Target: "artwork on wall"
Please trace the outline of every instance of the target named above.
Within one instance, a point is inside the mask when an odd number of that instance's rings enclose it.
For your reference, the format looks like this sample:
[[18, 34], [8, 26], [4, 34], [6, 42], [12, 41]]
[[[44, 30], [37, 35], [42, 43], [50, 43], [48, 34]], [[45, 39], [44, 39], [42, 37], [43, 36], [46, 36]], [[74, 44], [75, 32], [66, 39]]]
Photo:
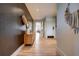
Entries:
[[69, 9], [70, 4], [69, 2], [65, 11], [65, 18], [68, 25], [73, 29], [75, 34], [77, 33], [78, 35], [79, 29], [79, 10], [77, 10], [72, 13], [70, 11], [70, 7]]

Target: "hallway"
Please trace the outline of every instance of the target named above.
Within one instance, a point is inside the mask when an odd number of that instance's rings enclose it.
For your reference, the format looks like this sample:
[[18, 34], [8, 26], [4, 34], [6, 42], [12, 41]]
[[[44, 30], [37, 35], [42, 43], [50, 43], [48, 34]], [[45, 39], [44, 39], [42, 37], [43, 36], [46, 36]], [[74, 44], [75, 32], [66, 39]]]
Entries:
[[33, 45], [31, 46], [24, 46], [18, 54], [18, 56], [56, 56], [56, 40], [53, 38], [46, 38], [41, 35], [44, 35], [40, 32], [42, 32], [42, 28], [41, 25], [42, 27], [41, 22], [36, 22], [35, 25], [36, 23], [35, 31], [36, 35], [35, 36], [35, 40]]
[[53, 3], [45, 3], [47, 4], [41, 3], [23, 3], [17, 4], [19, 3], [15, 3], [11, 4], [0, 4], [0, 56], [79, 56], [79, 3], [75, 4], [70, 3], [66, 4], [65, 4], [59, 3], [61, 4]]
[[[56, 19], [56, 4], [51, 3], [53, 4], [48, 3], [44, 4], [43, 3], [39, 4], [34, 3], [36, 4], [28, 3], [30, 4], [24, 3], [17, 4], [17, 3], [15, 4], [0, 4], [1, 9], [0, 13], [1, 11], [0, 18], [0, 55], [3, 56], [15, 56], [13, 55], [22, 56], [55, 56], [56, 54], [56, 40], [53, 38], [56, 38], [55, 34], [57, 33], [55, 33], [56, 27], [55, 21]], [[33, 45], [32, 46], [28, 46], [29, 45]], [[20, 50], [17, 52], [15, 51]], [[20, 48], [21, 50], [18, 49]], [[22, 48], [21, 46], [22, 44]], [[26, 46], [24, 45], [28, 45]], [[6, 8], [7, 7], [9, 8]]]
[[54, 39], [48, 39], [42, 38], [39, 42], [39, 44], [34, 43], [33, 46], [27, 46], [29, 47], [25, 46], [24, 46], [18, 54], [18, 56], [56, 56], [56, 40]]

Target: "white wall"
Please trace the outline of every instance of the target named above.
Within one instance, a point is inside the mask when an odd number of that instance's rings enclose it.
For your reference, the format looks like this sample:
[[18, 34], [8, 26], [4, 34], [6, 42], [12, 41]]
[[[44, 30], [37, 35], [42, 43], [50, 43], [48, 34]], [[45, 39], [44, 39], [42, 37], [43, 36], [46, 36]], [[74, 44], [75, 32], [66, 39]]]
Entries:
[[[55, 38], [55, 18], [51, 17], [46, 17], [45, 24], [45, 28], [44, 26], [45, 30], [45, 36], [47, 39], [47, 36], [54, 36]], [[54, 26], [54, 31], [53, 29]]]
[[[62, 51], [64, 51], [62, 52], [66, 55], [79, 55], [79, 34], [74, 34], [74, 32], [71, 28], [66, 22], [64, 17], [64, 13], [67, 6], [67, 4], [57, 4], [57, 9], [58, 7], [57, 12], [57, 28], [56, 32], [57, 44], [58, 48]], [[78, 8], [79, 10], [79, 4], [70, 4], [70, 11], [73, 12], [77, 10]]]

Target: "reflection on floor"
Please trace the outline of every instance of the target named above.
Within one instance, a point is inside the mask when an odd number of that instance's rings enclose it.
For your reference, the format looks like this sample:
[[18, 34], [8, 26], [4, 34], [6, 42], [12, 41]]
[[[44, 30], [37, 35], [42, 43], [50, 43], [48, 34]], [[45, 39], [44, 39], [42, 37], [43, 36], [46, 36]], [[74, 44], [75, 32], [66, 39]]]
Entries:
[[56, 40], [54, 39], [47, 39], [44, 38], [40, 39], [38, 44], [36, 43], [33, 44], [33, 46], [24, 46], [20, 52], [19, 51], [18, 56], [56, 56]]

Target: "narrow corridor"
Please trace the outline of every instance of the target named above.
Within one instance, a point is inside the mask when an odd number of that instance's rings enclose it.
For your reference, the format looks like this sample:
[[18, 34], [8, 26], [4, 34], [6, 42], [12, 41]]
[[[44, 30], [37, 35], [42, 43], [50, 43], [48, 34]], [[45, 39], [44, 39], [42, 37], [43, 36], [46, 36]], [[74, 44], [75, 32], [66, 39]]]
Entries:
[[56, 56], [56, 40], [53, 38], [43, 38], [42, 34], [41, 31], [42, 33], [41, 28], [42, 30], [41, 23], [40, 22], [36, 22], [36, 27], [35, 34], [36, 32], [35, 39], [33, 46], [24, 46], [18, 54], [18, 56]]

